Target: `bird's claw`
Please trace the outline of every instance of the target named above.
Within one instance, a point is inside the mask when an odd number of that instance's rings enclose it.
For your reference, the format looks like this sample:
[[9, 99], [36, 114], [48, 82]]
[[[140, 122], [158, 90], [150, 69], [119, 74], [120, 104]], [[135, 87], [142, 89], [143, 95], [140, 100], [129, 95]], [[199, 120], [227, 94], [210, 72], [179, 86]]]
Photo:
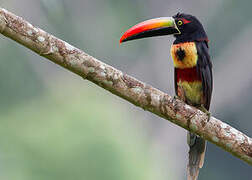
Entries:
[[198, 108], [203, 112], [206, 113], [208, 117], [208, 121], [207, 119], [208, 123], [211, 117], [211, 113], [202, 105]]
[[176, 95], [172, 98], [176, 100], [177, 99], [181, 99]]

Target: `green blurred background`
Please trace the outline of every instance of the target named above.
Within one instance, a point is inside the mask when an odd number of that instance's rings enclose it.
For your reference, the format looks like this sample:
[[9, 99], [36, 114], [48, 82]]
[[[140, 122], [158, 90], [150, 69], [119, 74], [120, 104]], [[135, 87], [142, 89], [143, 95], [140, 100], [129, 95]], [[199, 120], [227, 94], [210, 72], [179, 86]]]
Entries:
[[[23, 180], [57, 179], [118, 180], [163, 180], [167, 179], [176, 180], [186, 179], [187, 148], [186, 139], [186, 131], [162, 119], [140, 109], [111, 94], [87, 81], [48, 61], [7, 38], [0, 36], [0, 154], [0, 179]], [[198, 17], [204, 25], [209, 36], [212, 60], [214, 65], [214, 90], [211, 110], [212, 114], [251, 136], [252, 132], [251, 110], [252, 100], [250, 93], [252, 86], [252, 60], [250, 52], [252, 45], [252, 16], [251, 11], [252, 1], [246, 0], [242, 1], [218, 0], [207, 1], [167, 0], [71, 0], [0, 0], [1, 6], [24, 18], [33, 24], [78, 47], [93, 56], [170, 94], [174, 94], [173, 83], [173, 69], [169, 49], [174, 39], [170, 37], [151, 38], [124, 44], [120, 46], [118, 42], [120, 37], [125, 30], [136, 23], [153, 17], [170, 16], [180, 12], [190, 13]], [[200, 174], [200, 179], [208, 180], [219, 179], [226, 180], [235, 179], [252, 180], [251, 168], [247, 164], [220, 149], [214, 145], [208, 143], [205, 165]]]

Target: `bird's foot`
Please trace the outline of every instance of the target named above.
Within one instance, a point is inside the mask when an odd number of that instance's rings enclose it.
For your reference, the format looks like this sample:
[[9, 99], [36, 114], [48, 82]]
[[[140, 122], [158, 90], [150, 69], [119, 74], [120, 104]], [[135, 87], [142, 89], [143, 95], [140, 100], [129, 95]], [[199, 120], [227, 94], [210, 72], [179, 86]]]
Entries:
[[179, 96], [176, 95], [172, 98], [176, 100], [177, 99], [181, 100], [180, 99]]
[[211, 117], [211, 113], [202, 105], [198, 108], [203, 112], [206, 113], [208, 117], [208, 121], [207, 119], [208, 123]]

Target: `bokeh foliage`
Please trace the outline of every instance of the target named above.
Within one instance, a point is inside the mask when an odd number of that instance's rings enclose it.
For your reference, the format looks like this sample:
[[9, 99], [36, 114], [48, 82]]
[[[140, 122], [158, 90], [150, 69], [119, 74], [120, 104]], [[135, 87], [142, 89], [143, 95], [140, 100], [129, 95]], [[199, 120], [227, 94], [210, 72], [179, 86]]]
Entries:
[[[127, 123], [127, 119], [134, 116], [120, 110], [117, 105], [109, 100], [109, 98], [99, 93], [94, 86], [89, 87], [80, 86], [82, 89], [80, 93], [72, 93], [76, 88], [56, 87], [58, 88], [45, 93], [44, 97], [34, 99], [26, 102], [21, 106], [13, 107], [12, 110], [1, 114], [0, 140], [1, 144], [1, 173], [0, 177], [4, 179], [24, 179], [28, 180], [39, 179], [108, 179], [112, 180], [143, 179], [141, 180], [153, 178], [152, 165], [149, 157], [151, 156], [145, 140], [139, 131], [143, 131]], [[110, 109], [117, 109], [115, 112]]]

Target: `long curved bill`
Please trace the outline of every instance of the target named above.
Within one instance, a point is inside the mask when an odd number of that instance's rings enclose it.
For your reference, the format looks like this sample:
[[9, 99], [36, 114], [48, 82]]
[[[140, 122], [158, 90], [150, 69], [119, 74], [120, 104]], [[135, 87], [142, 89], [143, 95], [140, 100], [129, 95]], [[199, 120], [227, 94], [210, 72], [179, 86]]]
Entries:
[[155, 36], [159, 36], [175, 34], [180, 34], [180, 32], [176, 25], [174, 18], [170, 17], [160, 17], [162, 18], [157, 18], [148, 20], [140, 23], [132, 27], [124, 33], [120, 40], [120, 43], [125, 42], [131, 40], [149, 37]]

